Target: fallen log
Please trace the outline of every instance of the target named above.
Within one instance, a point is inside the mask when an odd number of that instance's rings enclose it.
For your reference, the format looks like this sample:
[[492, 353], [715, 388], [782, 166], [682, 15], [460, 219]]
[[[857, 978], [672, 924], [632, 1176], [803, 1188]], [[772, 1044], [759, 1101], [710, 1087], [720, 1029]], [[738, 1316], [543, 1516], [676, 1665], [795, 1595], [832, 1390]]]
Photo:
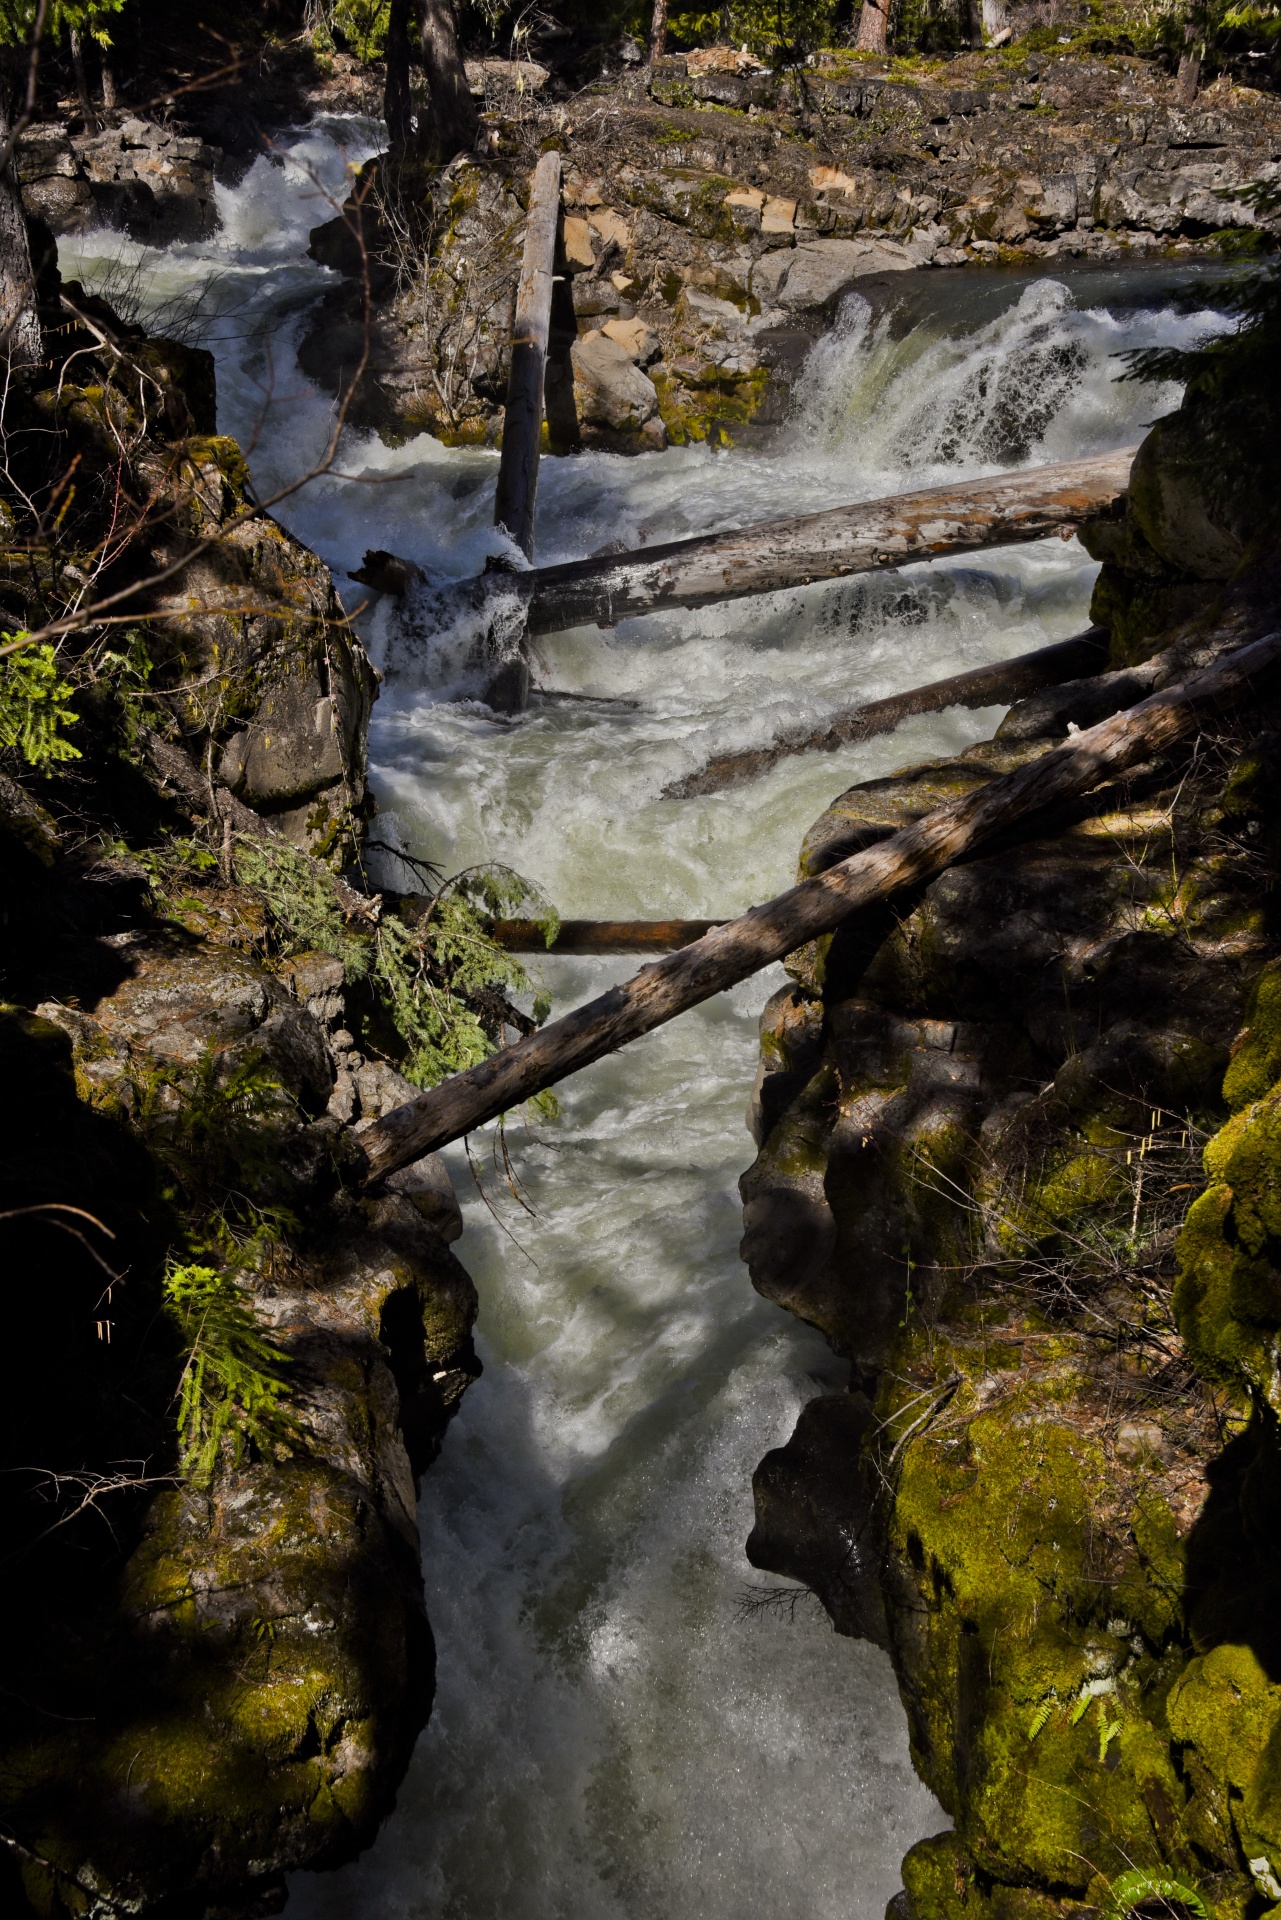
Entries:
[[562, 954], [594, 954], [669, 951], [691, 944], [723, 922], [712, 920], [622, 921], [562, 920], [556, 936], [549, 946], [539, 925], [531, 921], [499, 920], [492, 927], [492, 938], [507, 951]]
[[[1081, 523], [1113, 508], [1125, 492], [1135, 447], [1113, 453], [849, 505], [806, 516], [539, 568], [508, 576], [503, 584], [524, 598], [528, 637], [585, 624], [613, 625], [623, 618], [674, 607], [693, 609], [739, 597], [801, 587], [817, 582], [1067, 533]], [[390, 555], [378, 554], [383, 577], [391, 581]]]
[[509, 377], [493, 523], [506, 530], [529, 559], [533, 553], [537, 481], [544, 408], [544, 382], [554, 276], [555, 252], [560, 199], [561, 159], [555, 150], [542, 155], [533, 173], [521, 270], [515, 302]]
[[1112, 507], [1126, 489], [1135, 448], [1116, 453], [881, 499], [732, 532], [706, 535], [600, 559], [562, 563], [518, 576], [517, 583], [527, 602], [527, 633], [532, 636], [590, 623], [612, 625], [624, 618], [669, 607], [693, 609], [743, 596], [793, 588], [857, 573], [900, 567], [915, 561], [1037, 539], [1068, 529]]
[[1242, 697], [1257, 677], [1281, 662], [1281, 630], [1224, 654], [1208, 666], [1038, 756], [1026, 766], [971, 793], [707, 934], [587, 1004], [377, 1120], [359, 1139], [366, 1161], [363, 1184], [371, 1184], [515, 1106], [574, 1072], [835, 928], [854, 911], [942, 872], [981, 843], [1056, 804], [1161, 753], [1196, 727], [1202, 715]]
[[712, 793], [763, 775], [784, 758], [810, 752], [829, 752], [891, 730], [912, 715], [959, 706], [971, 708], [1010, 703], [1026, 695], [1085, 676], [1107, 661], [1108, 631], [1096, 626], [1073, 638], [982, 668], [950, 677], [838, 713], [825, 728], [783, 736], [767, 746], [714, 757], [704, 767], [664, 787], [662, 797], [688, 798]]

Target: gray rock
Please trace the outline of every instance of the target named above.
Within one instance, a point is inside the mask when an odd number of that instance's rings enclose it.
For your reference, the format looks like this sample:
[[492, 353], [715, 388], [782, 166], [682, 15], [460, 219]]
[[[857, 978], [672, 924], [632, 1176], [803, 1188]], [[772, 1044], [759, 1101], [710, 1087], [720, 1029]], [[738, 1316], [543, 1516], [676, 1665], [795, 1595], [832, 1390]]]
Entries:
[[766, 295], [789, 312], [824, 307], [846, 287], [866, 275], [891, 271], [906, 271], [929, 264], [943, 237], [935, 229], [905, 243], [887, 239], [852, 240], [825, 238], [804, 243], [791, 250], [768, 253], [753, 267], [752, 291], [763, 299]]
[[636, 366], [621, 344], [596, 330], [574, 344], [571, 350], [575, 403], [580, 423], [621, 431], [638, 431], [657, 414], [658, 396], [653, 382]]
[[440, 1154], [430, 1154], [389, 1176], [386, 1184], [389, 1189], [408, 1199], [422, 1217], [434, 1226], [446, 1243], [454, 1242], [463, 1232], [463, 1219], [447, 1168]]

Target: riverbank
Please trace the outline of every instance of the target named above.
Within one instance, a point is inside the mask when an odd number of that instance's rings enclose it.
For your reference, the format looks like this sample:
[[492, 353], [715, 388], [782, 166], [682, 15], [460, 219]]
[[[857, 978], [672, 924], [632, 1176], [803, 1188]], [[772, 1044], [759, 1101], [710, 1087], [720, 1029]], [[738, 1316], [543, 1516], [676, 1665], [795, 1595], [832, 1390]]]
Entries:
[[[811, 1402], [790, 1441], [758, 1469], [752, 1560], [809, 1584], [841, 1630], [889, 1647], [912, 1728], [914, 1760], [955, 1824], [906, 1858], [902, 1916], [1125, 1911], [1160, 1897], [1173, 1911], [1251, 1912], [1272, 1894], [1281, 1845], [1268, 1767], [1278, 1714], [1270, 1563], [1260, 1526], [1274, 1496], [1271, 1253], [1275, 1055], [1276, 691], [1271, 687], [1177, 758], [1100, 792], [1015, 847], [970, 862], [922, 890], [903, 912], [862, 921], [789, 964], [793, 977], [763, 1015], [757, 1163], [744, 1179], [745, 1253], [757, 1288], [823, 1332], [852, 1367], [849, 1390]], [[989, 743], [848, 790], [810, 830], [801, 865], [812, 872], [1112, 709], [1134, 664], [1172, 650], [1171, 673], [1215, 632], [1264, 632], [1275, 620], [1279, 489], [1265, 364], [1272, 306], [1254, 336], [1191, 360], [1189, 395], [1139, 451], [1124, 519], [1084, 533], [1104, 563], [1092, 610], [1112, 627], [1115, 674], [1017, 703]]]

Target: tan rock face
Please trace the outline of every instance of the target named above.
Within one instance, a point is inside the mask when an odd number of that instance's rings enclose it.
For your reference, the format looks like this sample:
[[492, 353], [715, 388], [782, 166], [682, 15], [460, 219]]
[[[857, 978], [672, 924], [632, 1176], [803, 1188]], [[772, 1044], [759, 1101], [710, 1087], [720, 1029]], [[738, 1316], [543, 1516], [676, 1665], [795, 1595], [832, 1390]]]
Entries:
[[593, 247], [591, 229], [586, 219], [575, 215], [565, 215], [562, 221], [562, 246], [566, 264], [573, 270], [590, 271], [596, 261]]
[[661, 350], [661, 342], [656, 331], [639, 318], [628, 320], [610, 320], [600, 330], [602, 334], [619, 345], [635, 364], [645, 367], [657, 357]]

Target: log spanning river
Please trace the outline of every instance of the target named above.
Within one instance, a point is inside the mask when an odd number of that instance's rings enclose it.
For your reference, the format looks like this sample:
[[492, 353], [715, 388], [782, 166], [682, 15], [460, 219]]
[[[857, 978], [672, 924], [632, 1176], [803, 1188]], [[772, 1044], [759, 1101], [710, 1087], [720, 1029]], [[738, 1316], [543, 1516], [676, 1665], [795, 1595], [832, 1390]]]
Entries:
[[[755, 1018], [780, 974], [759, 977], [566, 1083], [560, 1121], [509, 1134], [526, 1206], [508, 1191], [485, 1136], [447, 1155], [468, 1221], [459, 1251], [480, 1292], [478, 1345], [485, 1363], [423, 1488], [421, 1515], [426, 1588], [439, 1659], [437, 1704], [392, 1818], [372, 1852], [337, 1875], [295, 1877], [290, 1911], [311, 1920], [779, 1920], [879, 1920], [907, 1847], [947, 1821], [913, 1773], [889, 1661], [869, 1645], [838, 1639], [810, 1604], [752, 1606], [769, 1583], [744, 1560], [754, 1465], [788, 1436], [804, 1401], [843, 1382], [822, 1340], [755, 1296], [739, 1261], [737, 1179], [753, 1156], [743, 1117], [755, 1069]], [[755, 783], [698, 799], [661, 798], [663, 789], [717, 755], [823, 724], [834, 711], [1047, 643], [1083, 628], [1094, 568], [1076, 542], [1052, 541], [766, 599], [540, 638], [536, 683], [584, 699], [536, 701], [517, 721], [499, 721], [476, 702], [465, 629], [406, 649], [386, 601], [358, 617], [374, 659], [393, 664], [375, 713], [371, 753], [380, 840], [454, 869], [497, 858], [537, 880], [567, 917], [727, 917], [789, 885], [804, 828], [843, 786], [988, 736], [1001, 709], [917, 717], [888, 738], [783, 762]], [[631, 459], [595, 454], [542, 463], [538, 559], [573, 559], [620, 538], [628, 547], [1125, 445], [1178, 399], [1176, 390], [1116, 384], [1118, 352], [1204, 333], [1209, 317], [1172, 308], [1173, 273], [1095, 269], [1046, 277], [966, 270], [905, 276], [847, 300], [836, 328], [810, 351], [791, 423], [766, 453], [677, 449]], [[221, 197], [218, 239], [154, 254], [102, 234], [62, 244], [63, 266], [166, 326], [193, 328], [218, 357], [220, 429], [242, 438], [262, 493], [307, 470], [323, 447], [333, 412], [296, 367], [293, 343], [333, 276], [306, 258], [307, 232], [344, 192], [344, 164], [375, 151], [376, 127], [347, 120], [292, 135]], [[419, 439], [394, 450], [351, 434], [334, 477], [312, 484], [279, 515], [331, 563], [341, 587], [367, 546], [388, 547], [451, 579], [478, 573], [488, 552], [497, 456]], [[558, 1013], [634, 971], [634, 960], [545, 960]]]

